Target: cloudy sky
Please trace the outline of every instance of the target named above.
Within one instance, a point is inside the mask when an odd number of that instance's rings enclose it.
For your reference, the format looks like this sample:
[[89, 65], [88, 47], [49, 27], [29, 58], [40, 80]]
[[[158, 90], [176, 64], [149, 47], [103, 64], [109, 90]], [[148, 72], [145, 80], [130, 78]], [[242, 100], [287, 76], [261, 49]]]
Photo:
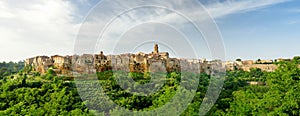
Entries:
[[[0, 0], [0, 31], [1, 35], [0, 50], [0, 61], [18, 61], [30, 57], [41, 55], [54, 55], [56, 54], [65, 55], [74, 53], [74, 46], [78, 45], [77, 36], [83, 34], [88, 42], [90, 36], [96, 35], [91, 33], [95, 27], [83, 33], [80, 29], [83, 24], [88, 24], [92, 27], [101, 25], [101, 21], [110, 19], [110, 15], [115, 15], [121, 13], [110, 13], [116, 6], [123, 7], [129, 6], [138, 0], [129, 0], [126, 5], [120, 2], [116, 2], [109, 4], [104, 4], [100, 13], [94, 17], [87, 18], [88, 14], [92, 14], [99, 0], [33, 0], [29, 1], [11, 0]], [[206, 0], [200, 0], [206, 10], [215, 21], [222, 35], [225, 47], [226, 57], [227, 60], [233, 60], [237, 58], [248, 59], [272, 59], [280, 57], [292, 57], [296, 55], [300, 55], [300, 32], [300, 0]], [[192, 31], [192, 26], [183, 19], [179, 18], [167, 10], [142, 8], [120, 16], [107, 27], [108, 33], [103, 35], [104, 40], [96, 41], [97, 45], [93, 50], [95, 51], [102, 50], [108, 53], [136, 52], [139, 51], [150, 52], [152, 49], [152, 44], [138, 40], [142, 36], [146, 40], [151, 40], [148, 38], [159, 38], [162, 44], [168, 42], [176, 47], [162, 46], [161, 51], [170, 51], [175, 54], [175, 52], [183, 52], [183, 58], [190, 48], [184, 46], [185, 42], [180, 42], [181, 38], [197, 38], [198, 35]], [[200, 21], [206, 20], [201, 15], [199, 5], [184, 3], [180, 0], [174, 0], [172, 4], [182, 4], [181, 10], [187, 11], [189, 16], [195, 17]], [[203, 41], [192, 39], [188, 42], [190, 42], [199, 53], [198, 58], [209, 57], [209, 50]], [[128, 46], [127, 41], [136, 41], [135, 46]], [[118, 43], [114, 43], [117, 39], [119, 34], [123, 36]], [[174, 28], [170, 28], [165, 24], [175, 25], [178, 30]], [[165, 40], [162, 38], [176, 38], [179, 40]], [[181, 37], [182, 33], [175, 33], [179, 31], [189, 35]], [[157, 22], [163, 22], [163, 26], [158, 26]], [[117, 45], [123, 46], [118, 48], [113, 47]], [[176, 7], [171, 4], [166, 7]], [[147, 49], [141, 49], [147, 46], [151, 48]], [[132, 32], [131, 35], [123, 31]], [[150, 25], [148, 22], [156, 22]], [[118, 52], [111, 50], [115, 48]], [[128, 51], [126, 47], [130, 48]]]

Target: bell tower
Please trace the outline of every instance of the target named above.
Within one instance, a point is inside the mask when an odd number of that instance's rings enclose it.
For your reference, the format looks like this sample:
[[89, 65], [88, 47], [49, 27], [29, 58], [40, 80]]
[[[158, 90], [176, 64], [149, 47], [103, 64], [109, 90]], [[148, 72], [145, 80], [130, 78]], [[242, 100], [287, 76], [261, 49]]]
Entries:
[[158, 54], [159, 52], [158, 48], [158, 44], [155, 44], [154, 49], [154, 54]]

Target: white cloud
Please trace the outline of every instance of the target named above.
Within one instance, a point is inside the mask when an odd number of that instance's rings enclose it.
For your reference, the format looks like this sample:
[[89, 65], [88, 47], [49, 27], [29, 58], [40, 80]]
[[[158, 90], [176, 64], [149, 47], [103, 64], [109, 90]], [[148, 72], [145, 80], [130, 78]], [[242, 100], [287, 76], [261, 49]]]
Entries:
[[[1, 35], [0, 52], [0, 61], [4, 60], [7, 61], [11, 60], [15, 61], [19, 60], [37, 55], [68, 54], [73, 54], [74, 40], [80, 25], [73, 22], [80, 20], [75, 18], [83, 18], [76, 13], [83, 8], [76, 8], [73, 2], [66, 0], [32, 0], [28, 1], [12, 0], [0, 0], [0, 31]], [[112, 43], [116, 34], [120, 34], [125, 29], [130, 29], [135, 24], [148, 21], [157, 22], [170, 22], [175, 24], [181, 28], [188, 27], [185, 25], [186, 21], [181, 18], [178, 18], [178, 14], [164, 10], [150, 11], [145, 10], [142, 12], [132, 12], [126, 15], [122, 16], [116, 21], [120, 22], [113, 24], [115, 28], [110, 28], [114, 33], [107, 39], [109, 43]], [[220, 0], [215, 0], [212, 2], [205, 2], [205, 6], [209, 13], [215, 18], [221, 18], [228, 15], [241, 12], [245, 12], [262, 8], [275, 4], [285, 2], [290, 0], [253, 0], [249, 1], [241, 0], [230, 0], [223, 2], [217, 2]], [[99, 28], [96, 26], [105, 26], [104, 21], [102, 20], [111, 18], [117, 14], [116, 12], [112, 13], [109, 5], [103, 6], [106, 11], [85, 22], [91, 26], [91, 29], [81, 34], [87, 38], [90, 36], [98, 36], [93, 33], [98, 31], [92, 29]], [[172, 0], [171, 4], [164, 4], [170, 1], [152, 0], [153, 3], [161, 4], [165, 7], [169, 7], [174, 8], [179, 7], [175, 4], [180, 4], [184, 5], [182, 10], [188, 12], [190, 16], [198, 17], [200, 22], [202, 21], [197, 4], [188, 4], [182, 0]], [[117, 2], [111, 2], [110, 5], [121, 7], [127, 7], [136, 4], [134, 0], [126, 4], [120, 4]], [[87, 0], [80, 0], [79, 3], [86, 4]], [[108, 46], [112, 46], [109, 44], [105, 45]]]
[[299, 24], [300, 22], [299, 18], [297, 21], [297, 19], [295, 20], [291, 20], [287, 21], [288, 26], [289, 25], [292, 25]]
[[77, 31], [78, 25], [73, 23], [73, 16], [76, 12], [74, 6], [70, 2], [62, 0], [33, 0], [29, 1], [11, 0], [2, 0], [0, 3], [0, 28], [1, 38], [0, 49], [1, 53], [0, 60], [4, 60], [7, 61], [11, 60], [16, 61], [20, 60], [37, 55], [59, 54], [63, 54], [72, 53], [75, 35]]
[[217, 2], [209, 4], [206, 7], [207, 9], [211, 14], [214, 18], [220, 18], [224, 16], [236, 13], [251, 11], [259, 9], [273, 5], [281, 3], [291, 1], [289, 0], [228, 0], [225, 2]]
[[291, 8], [293, 9], [289, 9], [288, 12], [293, 13], [300, 13], [300, 8]]
[[[150, 8], [144, 7], [137, 10], [133, 10], [125, 13], [117, 17], [117, 19], [113, 21], [105, 31], [106, 31], [101, 41], [98, 49], [106, 51], [111, 52], [114, 47], [114, 43], [118, 43], [116, 42], [120, 40], [117, 37], [121, 36], [127, 31], [140, 24], [147, 22], [158, 22], [167, 23], [173, 25], [177, 28], [181, 29], [181, 31], [185, 31], [190, 32], [185, 27], [189, 21], [184, 18], [177, 13], [159, 8]], [[206, 9], [213, 18], [218, 19], [228, 15], [238, 13], [251, 11], [256, 10], [280, 3], [290, 1], [288, 0], [253, 0], [249, 1], [241, 0], [229, 0], [224, 2], [217, 1], [205, 3], [204, 5]], [[158, 0], [153, 0], [148, 3], [158, 4], [162, 6], [170, 8], [171, 10], [174, 9], [182, 13], [184, 12], [186, 16], [190, 17], [194, 17], [195, 21], [202, 22], [203, 26], [204, 25], [210, 26], [205, 22], [209, 17], [205, 16], [205, 11], [194, 1], [190, 2], [184, 2], [184, 0], [175, 0], [169, 3], [164, 3]], [[131, 8], [131, 4], [133, 6], [137, 5], [138, 6], [144, 4], [139, 4], [139, 0], [134, 1], [126, 6], [119, 5], [123, 3], [115, 2], [111, 2], [112, 7], [105, 8], [109, 11], [113, 11], [117, 9], [126, 8]], [[92, 19], [100, 19], [98, 20], [92, 20], [98, 23], [105, 23], [104, 15], [97, 15]], [[121, 11], [116, 13], [112, 12], [105, 13], [105, 17], [110, 18], [124, 11], [120, 10]], [[91, 28], [95, 28], [95, 25], [91, 25]], [[161, 27], [157, 27], [158, 30]], [[107, 26], [106, 24], [101, 24]], [[94, 35], [93, 37], [98, 36]], [[180, 4], [180, 6], [176, 5]], [[143, 35], [147, 35], [146, 33]], [[123, 44], [127, 45], [126, 43]]]

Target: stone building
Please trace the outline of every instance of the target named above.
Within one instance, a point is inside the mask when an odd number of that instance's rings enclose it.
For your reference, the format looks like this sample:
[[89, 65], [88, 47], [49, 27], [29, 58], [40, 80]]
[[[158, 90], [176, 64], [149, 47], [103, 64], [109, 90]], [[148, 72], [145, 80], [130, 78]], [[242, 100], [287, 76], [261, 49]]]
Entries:
[[111, 63], [110, 63], [111, 61], [106, 58], [108, 57], [103, 54], [103, 51], [101, 51], [100, 54], [95, 54], [94, 57], [94, 65], [97, 72], [102, 72], [106, 70], [110, 70], [111, 68]]
[[71, 72], [71, 66], [72, 60], [72, 56], [65, 56], [53, 55], [55, 56], [51, 56], [51, 59], [53, 62], [52, 66], [55, 72], [59, 74], [70, 74]]
[[37, 56], [37, 57], [26, 59], [25, 64], [25, 66], [29, 66], [32, 67], [32, 71], [34, 71], [42, 73], [46, 73], [49, 68], [53, 65], [53, 63], [50, 57], [46, 56]]
[[224, 62], [220, 61], [210, 61], [195, 59], [188, 59], [170, 58], [168, 52], [159, 52], [159, 46], [155, 43], [154, 50], [150, 53], [146, 53], [140, 52], [135, 54], [131, 54], [109, 55], [104, 55], [103, 50], [98, 54], [88, 54], [67, 56], [63, 56], [55, 55], [50, 57], [46, 56], [39, 56], [32, 58], [26, 59], [25, 66], [31, 66], [33, 71], [36, 71], [42, 73], [46, 73], [49, 68], [51, 68], [58, 74], [69, 75], [79, 73], [85, 73], [92, 74], [92, 73], [108, 71], [110, 70], [115, 71], [121, 70], [122, 71], [143, 73], [148, 72], [174, 72], [189, 71], [197, 73], [204, 73], [211, 74], [223, 71], [223, 69], [232, 70], [241, 69], [249, 72], [253, 68], [259, 68], [265, 71], [273, 71], [277, 69], [277, 67], [272, 60], [260, 60], [261, 65], [251, 60], [241, 61], [228, 61]]
[[80, 55], [77, 59], [78, 60], [74, 60], [73, 64], [72, 62], [73, 67], [73, 71], [79, 73], [84, 73], [91, 74], [96, 72], [95, 66], [94, 63], [94, 55], [90, 54], [82, 54], [84, 55]]
[[159, 52], [159, 48], [157, 44], [155, 44], [153, 52], [147, 54], [140, 52], [136, 54], [131, 55], [130, 60], [129, 66], [130, 72], [141, 72], [139, 73], [146, 72], [150, 72], [163, 71], [167, 69], [167, 62], [169, 58], [169, 53], [165, 52]]
[[254, 61], [252, 60], [244, 60], [246, 61], [242, 61], [243, 65], [250, 65], [254, 64]]
[[106, 55], [101, 51], [100, 54], [88, 54], [68, 56], [63, 56], [55, 55], [50, 57], [44, 56], [39, 56], [32, 58], [26, 59], [25, 64], [27, 66], [32, 66], [34, 71], [42, 73], [46, 73], [49, 68], [51, 68], [58, 74], [69, 75], [77, 73], [91, 73], [107, 71], [111, 70], [115, 71], [119, 70], [131, 72], [138, 72], [142, 73], [149, 72], [160, 72], [158, 71], [167, 72], [179, 72], [183, 69], [196, 72], [200, 72], [205, 70], [209, 65], [201, 65], [204, 63], [208, 63], [195, 59], [184, 59], [170, 58], [168, 52], [159, 52], [159, 48], [157, 44], [155, 44], [153, 52], [147, 54], [142, 52], [135, 54]]
[[258, 68], [262, 70], [263, 71], [271, 72], [276, 70], [278, 67], [277, 65], [273, 64], [254, 64], [250, 65], [245, 65], [241, 66], [241, 70], [242, 69], [245, 71], [250, 71], [250, 69]]

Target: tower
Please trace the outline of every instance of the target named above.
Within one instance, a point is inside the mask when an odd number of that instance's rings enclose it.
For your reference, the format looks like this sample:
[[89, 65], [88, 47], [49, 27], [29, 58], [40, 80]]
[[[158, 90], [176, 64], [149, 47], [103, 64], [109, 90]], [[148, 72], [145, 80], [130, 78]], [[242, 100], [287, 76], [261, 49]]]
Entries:
[[158, 48], [158, 44], [155, 44], [154, 49], [154, 54], [158, 54], [159, 52]]
[[101, 52], [100, 50], [100, 55], [103, 56], [104, 55], [102, 50]]

